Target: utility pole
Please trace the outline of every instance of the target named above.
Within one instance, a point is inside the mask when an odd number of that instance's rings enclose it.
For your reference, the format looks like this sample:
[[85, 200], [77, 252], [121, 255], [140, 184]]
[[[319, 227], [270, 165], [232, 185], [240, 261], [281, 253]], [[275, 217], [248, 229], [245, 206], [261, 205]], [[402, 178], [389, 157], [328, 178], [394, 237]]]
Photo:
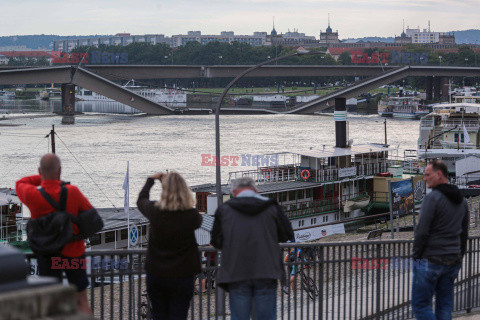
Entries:
[[387, 121], [385, 118], [384, 123], [385, 140], [385, 145], [387, 145]]
[[55, 154], [55, 136], [54, 125], [52, 125], [52, 129], [50, 133], [52, 148], [52, 153]]

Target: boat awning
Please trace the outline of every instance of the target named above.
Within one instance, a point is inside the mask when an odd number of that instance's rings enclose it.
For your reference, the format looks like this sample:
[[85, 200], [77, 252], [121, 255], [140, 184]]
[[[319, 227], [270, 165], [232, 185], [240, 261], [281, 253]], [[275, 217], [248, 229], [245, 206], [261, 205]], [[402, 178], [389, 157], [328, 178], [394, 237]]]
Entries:
[[[97, 209], [104, 222], [104, 227], [102, 232], [113, 230], [123, 229], [127, 227], [128, 223], [128, 215], [124, 212], [123, 208], [119, 209], [109, 208], [100, 208], [102, 209]], [[141, 214], [137, 208], [129, 208], [130, 216], [130, 225], [143, 225], [149, 223], [148, 219]]]
[[387, 145], [375, 144], [363, 144], [361, 145], [354, 145], [348, 148], [329, 147], [321, 148], [312, 148], [311, 150], [294, 152], [299, 155], [304, 156], [315, 158], [325, 158], [336, 157], [357, 155], [373, 153], [382, 152], [393, 150], [397, 149]]

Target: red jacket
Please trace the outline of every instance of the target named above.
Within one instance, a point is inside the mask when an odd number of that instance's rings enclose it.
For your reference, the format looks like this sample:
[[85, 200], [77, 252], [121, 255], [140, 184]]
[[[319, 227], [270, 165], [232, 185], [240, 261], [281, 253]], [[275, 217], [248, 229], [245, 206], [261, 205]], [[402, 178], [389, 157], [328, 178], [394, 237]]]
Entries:
[[[19, 198], [30, 210], [32, 219], [38, 218], [46, 215], [54, 211], [52, 207], [44, 198], [36, 187], [41, 186], [55, 201], [59, 201], [61, 186], [61, 181], [57, 180], [41, 180], [41, 175], [35, 175], [22, 178], [16, 182], [16, 193]], [[66, 185], [68, 192], [66, 211], [73, 215], [77, 216], [79, 212], [91, 209], [92, 205], [76, 186], [70, 185]], [[85, 253], [85, 245], [83, 239], [66, 244], [61, 253], [64, 257], [78, 257]], [[78, 228], [74, 223], [73, 228], [74, 235], [79, 233]]]

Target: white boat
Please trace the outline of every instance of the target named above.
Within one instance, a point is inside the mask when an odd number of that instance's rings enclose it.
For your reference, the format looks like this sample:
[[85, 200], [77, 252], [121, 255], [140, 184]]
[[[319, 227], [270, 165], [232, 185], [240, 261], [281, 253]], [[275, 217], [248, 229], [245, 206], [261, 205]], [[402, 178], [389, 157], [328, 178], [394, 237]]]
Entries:
[[42, 91], [40, 93], [40, 99], [45, 100], [61, 100], [62, 94], [61, 95], [61, 90], [56, 88], [49, 88]]
[[385, 99], [381, 99], [378, 104], [378, 114], [385, 117], [393, 117], [411, 119], [419, 119], [423, 116], [427, 115], [429, 112], [428, 108], [420, 104], [420, 98], [415, 97], [411, 96], [407, 96], [403, 97], [389, 97]]
[[441, 159], [446, 163], [451, 173], [455, 173], [455, 162], [460, 158], [470, 155], [480, 155], [480, 103], [471, 103], [471, 101], [480, 102], [480, 96], [455, 96], [455, 103], [445, 103], [439, 104], [433, 107], [433, 112], [422, 118], [420, 122], [420, 132], [418, 142], [418, 157], [421, 159]]
[[[151, 89], [147, 87], [143, 86], [136, 86], [133, 81], [124, 86], [124, 88], [142, 96], [154, 102], [173, 108], [187, 108], [187, 94], [182, 91], [174, 89]], [[117, 102], [112, 99], [99, 94], [93, 91], [82, 88], [76, 93], [76, 98], [81, 101], [113, 102]]]

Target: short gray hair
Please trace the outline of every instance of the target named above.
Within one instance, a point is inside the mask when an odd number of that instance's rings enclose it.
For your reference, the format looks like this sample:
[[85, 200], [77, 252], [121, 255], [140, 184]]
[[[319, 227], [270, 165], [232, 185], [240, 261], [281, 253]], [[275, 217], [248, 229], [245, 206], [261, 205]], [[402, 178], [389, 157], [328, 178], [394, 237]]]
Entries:
[[242, 178], [238, 178], [232, 181], [231, 188], [232, 191], [241, 188], [252, 188], [256, 189], [254, 180], [252, 178], [248, 177], [240, 177]]

